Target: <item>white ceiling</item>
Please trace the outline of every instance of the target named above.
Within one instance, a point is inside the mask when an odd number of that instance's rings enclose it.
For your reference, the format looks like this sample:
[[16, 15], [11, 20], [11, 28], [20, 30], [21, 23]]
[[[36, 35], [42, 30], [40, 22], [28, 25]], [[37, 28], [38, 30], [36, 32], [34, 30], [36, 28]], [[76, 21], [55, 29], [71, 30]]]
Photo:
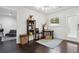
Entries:
[[[40, 9], [42, 8], [36, 8], [39, 6], [25, 6], [25, 8], [29, 8], [29, 9], [37, 11], [45, 14], [49, 14], [57, 12], [63, 10], [68, 9], [73, 7], [71, 6], [54, 6], [55, 7], [54, 9], [53, 6], [52, 6], [49, 7], [53, 7], [52, 8], [47, 10], [47, 11]], [[41, 6], [39, 7], [43, 7], [45, 6]]]
[[[40, 12], [44, 14], [49, 14], [53, 13], [67, 9], [74, 7], [72, 6], [57, 6], [57, 8], [52, 8], [46, 11], [41, 10], [41, 8], [36, 8], [39, 6], [2, 6], [4, 7], [0, 7], [0, 15], [7, 15], [12, 16], [16, 16], [16, 8], [21, 7], [26, 8], [27, 10], [27, 8], [35, 11]], [[41, 7], [43, 7], [42, 5]], [[52, 7], [52, 6], [51, 5], [51, 7]]]
[[0, 15], [11, 16], [16, 16], [16, 12], [15, 9], [6, 7], [0, 7]]

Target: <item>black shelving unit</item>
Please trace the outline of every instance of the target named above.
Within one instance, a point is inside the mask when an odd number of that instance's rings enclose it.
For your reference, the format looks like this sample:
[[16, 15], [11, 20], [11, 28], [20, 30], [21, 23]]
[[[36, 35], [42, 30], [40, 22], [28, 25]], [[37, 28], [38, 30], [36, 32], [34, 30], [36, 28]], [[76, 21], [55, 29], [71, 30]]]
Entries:
[[30, 35], [29, 33], [31, 32], [33, 36], [33, 39], [37, 38], [36, 37], [36, 33], [35, 35], [36, 29], [36, 20], [27, 20], [27, 30], [28, 40]]

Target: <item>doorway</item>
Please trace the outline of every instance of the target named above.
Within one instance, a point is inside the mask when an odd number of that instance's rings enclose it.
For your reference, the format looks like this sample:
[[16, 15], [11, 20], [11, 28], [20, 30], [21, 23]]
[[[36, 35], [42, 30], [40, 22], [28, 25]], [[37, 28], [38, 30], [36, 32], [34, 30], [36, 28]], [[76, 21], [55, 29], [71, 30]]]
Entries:
[[3, 30], [1, 31], [0, 32], [1, 41], [7, 41], [12, 40], [16, 40], [16, 32], [17, 28], [17, 24], [16, 20], [17, 22], [16, 17], [16, 10], [10, 9], [12, 8], [4, 7], [0, 7], [0, 23], [1, 27], [0, 25], [0, 30]]

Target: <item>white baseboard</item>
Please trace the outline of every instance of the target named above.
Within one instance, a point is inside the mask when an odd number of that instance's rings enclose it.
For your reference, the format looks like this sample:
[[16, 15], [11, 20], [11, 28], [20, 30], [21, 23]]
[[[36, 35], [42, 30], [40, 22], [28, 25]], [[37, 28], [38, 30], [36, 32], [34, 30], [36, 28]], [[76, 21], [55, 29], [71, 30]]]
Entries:
[[15, 37], [2, 37], [2, 41], [14, 40], [17, 38]]

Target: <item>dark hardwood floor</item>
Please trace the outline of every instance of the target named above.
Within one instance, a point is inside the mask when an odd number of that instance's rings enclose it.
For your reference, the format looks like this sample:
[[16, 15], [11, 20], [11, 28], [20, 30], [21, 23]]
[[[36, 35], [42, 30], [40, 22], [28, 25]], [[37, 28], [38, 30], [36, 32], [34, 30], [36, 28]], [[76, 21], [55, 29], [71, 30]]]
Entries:
[[30, 43], [26, 45], [22, 45], [24, 46], [16, 44], [16, 41], [14, 40], [9, 40], [11, 41], [6, 41], [1, 44], [0, 45], [0, 53], [78, 53], [79, 51], [79, 44], [77, 43], [66, 41], [65, 40], [57, 47], [53, 49], [51, 49], [45, 46], [39, 44], [34, 41], [30, 41]]

